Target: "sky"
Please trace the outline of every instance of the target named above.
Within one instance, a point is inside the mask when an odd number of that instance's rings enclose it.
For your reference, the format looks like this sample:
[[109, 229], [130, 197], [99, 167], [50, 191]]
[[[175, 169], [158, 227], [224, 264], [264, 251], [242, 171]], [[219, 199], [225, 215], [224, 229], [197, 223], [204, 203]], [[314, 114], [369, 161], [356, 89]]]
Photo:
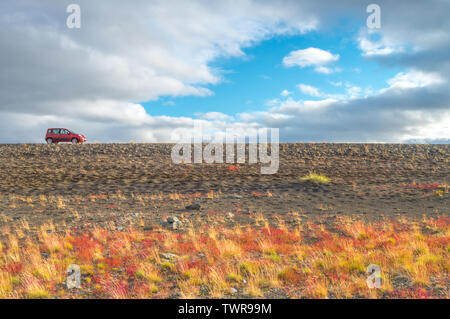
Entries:
[[[7, 0], [0, 3], [0, 143], [42, 143], [47, 127], [64, 127], [86, 135], [89, 142], [177, 142], [194, 130], [194, 123], [199, 123], [209, 132], [221, 132], [230, 129], [240, 132], [266, 127], [279, 128], [281, 142], [345, 142], [446, 143], [450, 142], [450, 19], [450, 1], [375, 1], [381, 10], [379, 28], [369, 28], [366, 21], [370, 14], [365, 10], [372, 1], [349, 0], [339, 1], [278, 0], [264, 1], [170, 1], [97, 1]], [[70, 14], [65, 10], [71, 2], [80, 6], [80, 28], [68, 28], [66, 21]]]

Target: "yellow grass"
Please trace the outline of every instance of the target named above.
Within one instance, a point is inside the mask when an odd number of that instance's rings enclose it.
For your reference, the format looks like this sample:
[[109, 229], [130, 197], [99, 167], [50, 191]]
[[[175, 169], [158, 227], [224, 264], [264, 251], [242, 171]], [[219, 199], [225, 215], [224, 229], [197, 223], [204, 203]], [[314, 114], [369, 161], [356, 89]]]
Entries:
[[313, 172], [310, 172], [309, 174], [301, 178], [301, 180], [308, 180], [312, 181], [316, 183], [328, 183], [332, 180], [331, 179], [323, 175], [318, 174]]
[[[450, 233], [449, 220], [425, 218], [420, 221], [402, 220], [398, 222], [387, 220], [377, 223], [370, 223], [348, 218], [340, 218], [331, 226], [309, 222], [293, 227], [284, 224], [281, 216], [277, 222], [280, 227], [273, 227], [263, 213], [253, 216], [253, 226], [228, 226], [218, 223], [204, 227], [193, 227], [181, 232], [161, 228], [144, 232], [137, 226], [121, 231], [96, 228], [80, 233], [57, 234], [53, 222], [43, 225], [34, 240], [10, 235], [0, 245], [0, 298], [63, 298], [80, 296], [64, 286], [69, 265], [78, 264], [81, 270], [83, 295], [100, 298], [158, 298], [176, 295], [187, 298], [226, 298], [233, 295], [239, 297], [344, 298], [426, 298], [433, 297], [448, 298], [448, 280], [450, 245]], [[369, 289], [366, 283], [367, 277], [366, 271], [369, 264], [380, 265], [382, 282], [378, 289]], [[170, 260], [160, 257], [168, 253], [176, 254]]]

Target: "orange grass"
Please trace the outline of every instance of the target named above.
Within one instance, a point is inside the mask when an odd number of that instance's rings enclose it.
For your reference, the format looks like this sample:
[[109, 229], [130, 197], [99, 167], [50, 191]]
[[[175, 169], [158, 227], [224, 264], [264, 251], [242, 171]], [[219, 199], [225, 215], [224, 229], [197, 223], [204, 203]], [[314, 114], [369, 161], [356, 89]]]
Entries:
[[[136, 229], [117, 231], [96, 228], [81, 234], [68, 231], [64, 234], [53, 233], [51, 224], [43, 227], [35, 239], [20, 238], [13, 233], [0, 244], [0, 298], [194, 298], [205, 297], [330, 298], [449, 298], [449, 284], [450, 222], [448, 218], [425, 219], [421, 221], [387, 220], [377, 223], [368, 223], [348, 218], [337, 218], [332, 226], [308, 222], [289, 228], [280, 220], [277, 227], [272, 227], [263, 216], [258, 216], [258, 226], [204, 226], [177, 232], [161, 228], [146, 232]], [[81, 267], [81, 288], [68, 290], [65, 285], [67, 267], [73, 263]], [[382, 285], [377, 289], [369, 289], [366, 284], [368, 264], [378, 264], [381, 269]]]

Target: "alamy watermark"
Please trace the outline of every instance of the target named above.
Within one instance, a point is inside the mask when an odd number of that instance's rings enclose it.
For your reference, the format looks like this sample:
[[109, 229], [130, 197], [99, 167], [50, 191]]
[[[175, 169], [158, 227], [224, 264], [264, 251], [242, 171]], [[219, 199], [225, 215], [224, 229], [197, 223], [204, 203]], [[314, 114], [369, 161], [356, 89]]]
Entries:
[[377, 288], [381, 288], [382, 284], [381, 277], [381, 267], [375, 264], [371, 264], [367, 267], [366, 274], [369, 275], [366, 280], [367, 285], [369, 289]]
[[366, 9], [366, 12], [371, 14], [367, 17], [366, 24], [369, 29], [380, 29], [381, 27], [381, 9], [379, 5], [377, 4], [369, 4]]
[[[188, 163], [224, 163], [224, 144], [225, 146], [225, 163], [245, 163], [247, 158], [246, 150], [248, 147], [248, 163], [253, 164], [259, 163], [267, 165], [261, 167], [261, 174], [273, 174], [277, 173], [279, 166], [279, 128], [263, 128], [243, 130], [236, 131], [235, 129], [228, 128], [223, 132], [216, 132], [211, 136], [203, 133], [201, 124], [195, 120], [193, 134], [184, 137], [182, 142], [176, 144], [172, 149], [171, 156], [173, 163], [177, 164]], [[267, 138], [270, 131], [270, 142]], [[207, 144], [203, 147], [206, 142]]]
[[66, 285], [68, 289], [76, 288], [80, 288], [81, 284], [81, 273], [80, 266], [75, 264], [71, 264], [68, 268], [67, 271], [68, 277], [67, 275], [66, 281]]
[[[66, 9], [66, 11], [70, 15], [67, 17], [66, 24], [69, 29], [77, 29], [81, 28], [81, 8], [79, 4], [69, 4]], [[369, 29], [377, 29], [381, 28], [381, 7], [377, 4], [369, 4], [366, 9], [366, 13], [369, 13], [369, 16], [367, 17], [366, 24]]]
[[67, 6], [66, 11], [68, 13], [70, 13], [66, 20], [66, 24], [69, 29], [74, 29], [74, 28], [78, 29], [81, 28], [81, 9], [79, 5], [77, 4], [71, 4]]

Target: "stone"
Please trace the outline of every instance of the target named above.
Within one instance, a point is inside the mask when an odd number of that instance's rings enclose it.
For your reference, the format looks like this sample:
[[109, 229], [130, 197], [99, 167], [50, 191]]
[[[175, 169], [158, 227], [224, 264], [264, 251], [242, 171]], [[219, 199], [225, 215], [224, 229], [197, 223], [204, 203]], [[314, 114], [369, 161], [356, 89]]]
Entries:
[[173, 223], [179, 221], [179, 219], [177, 217], [173, 216], [169, 216], [166, 221], [168, 222], [166, 223]]
[[182, 228], [183, 224], [177, 217], [173, 216], [169, 216], [166, 221], [167, 222], [162, 222], [162, 225], [167, 228], [174, 230], [181, 228]]
[[178, 257], [178, 255], [171, 253], [160, 253], [160, 257], [163, 259], [167, 260], [168, 261], [175, 261]]
[[191, 210], [200, 210], [201, 207], [200, 204], [196, 203], [194, 204], [192, 204], [185, 207], [186, 209]]
[[231, 194], [233, 195], [227, 195], [226, 198], [235, 199], [242, 199], [243, 197], [243, 196], [235, 194]]

